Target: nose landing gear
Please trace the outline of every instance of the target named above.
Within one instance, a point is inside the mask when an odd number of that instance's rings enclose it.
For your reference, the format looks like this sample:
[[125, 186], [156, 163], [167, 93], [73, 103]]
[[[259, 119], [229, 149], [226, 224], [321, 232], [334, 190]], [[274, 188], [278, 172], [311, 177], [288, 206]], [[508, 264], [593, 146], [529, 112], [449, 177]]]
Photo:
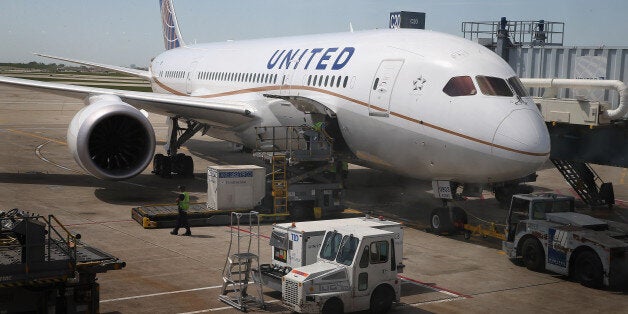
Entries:
[[466, 212], [462, 208], [458, 207], [454, 207], [444, 206], [445, 207], [440, 207], [433, 210], [430, 215], [430, 224], [432, 232], [438, 235], [445, 234], [452, 234], [464, 229], [464, 225], [468, 223], [468, 218]]

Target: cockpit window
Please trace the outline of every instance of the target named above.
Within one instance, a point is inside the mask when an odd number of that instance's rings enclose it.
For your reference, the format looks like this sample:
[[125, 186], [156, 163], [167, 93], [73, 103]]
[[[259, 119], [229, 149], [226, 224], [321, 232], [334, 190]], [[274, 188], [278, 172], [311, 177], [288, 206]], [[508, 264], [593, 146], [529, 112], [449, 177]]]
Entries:
[[510, 97], [513, 96], [512, 90], [510, 89], [508, 85], [504, 79], [495, 77], [487, 76], [476, 76], [476, 79], [481, 90], [482, 94], [492, 96], [506, 96]]
[[470, 76], [457, 76], [459, 77], [454, 77], [450, 79], [443, 89], [443, 92], [450, 96], [454, 97], [459, 96], [466, 96], [475, 95], [477, 92], [472, 80]]
[[515, 76], [514, 76], [510, 78], [509, 77], [508, 82], [512, 87], [517, 95], [521, 97], [527, 97], [528, 95], [526, 89], [523, 85], [519, 78]]

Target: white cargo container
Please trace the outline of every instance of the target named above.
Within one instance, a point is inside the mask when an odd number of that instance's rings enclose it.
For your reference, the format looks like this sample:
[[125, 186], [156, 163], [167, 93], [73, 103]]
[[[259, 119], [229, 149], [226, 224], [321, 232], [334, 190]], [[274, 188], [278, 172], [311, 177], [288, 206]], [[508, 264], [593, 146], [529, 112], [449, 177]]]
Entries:
[[209, 166], [207, 172], [208, 196], [207, 205], [208, 209], [217, 210], [244, 209], [251, 209], [260, 203], [265, 195], [265, 168], [253, 165], [222, 165], [220, 166]]

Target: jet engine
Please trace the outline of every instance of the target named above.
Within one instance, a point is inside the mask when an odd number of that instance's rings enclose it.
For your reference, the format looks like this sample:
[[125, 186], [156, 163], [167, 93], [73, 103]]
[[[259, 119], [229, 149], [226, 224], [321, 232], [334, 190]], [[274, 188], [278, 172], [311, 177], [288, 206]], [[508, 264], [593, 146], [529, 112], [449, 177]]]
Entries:
[[152, 161], [155, 148], [155, 136], [153, 128], [146, 116], [139, 110], [124, 102], [119, 97], [112, 95], [99, 95], [87, 98], [88, 105], [80, 110], [73, 118], [68, 129], [67, 138], [69, 149], [77, 163], [85, 170], [96, 177], [107, 180], [123, 180], [134, 177], [143, 171]]

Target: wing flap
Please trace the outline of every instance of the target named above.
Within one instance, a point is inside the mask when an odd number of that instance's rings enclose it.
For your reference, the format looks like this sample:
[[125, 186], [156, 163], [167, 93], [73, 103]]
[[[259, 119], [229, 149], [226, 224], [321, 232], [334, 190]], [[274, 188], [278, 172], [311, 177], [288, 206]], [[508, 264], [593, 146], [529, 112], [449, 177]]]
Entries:
[[253, 108], [246, 103], [232, 102], [213, 102], [194, 97], [131, 91], [98, 88], [30, 80], [0, 76], [0, 84], [15, 86], [32, 90], [43, 91], [84, 100], [91, 95], [114, 95], [137, 108], [163, 115], [185, 117], [215, 126], [227, 128], [241, 125], [250, 121], [256, 117]]

